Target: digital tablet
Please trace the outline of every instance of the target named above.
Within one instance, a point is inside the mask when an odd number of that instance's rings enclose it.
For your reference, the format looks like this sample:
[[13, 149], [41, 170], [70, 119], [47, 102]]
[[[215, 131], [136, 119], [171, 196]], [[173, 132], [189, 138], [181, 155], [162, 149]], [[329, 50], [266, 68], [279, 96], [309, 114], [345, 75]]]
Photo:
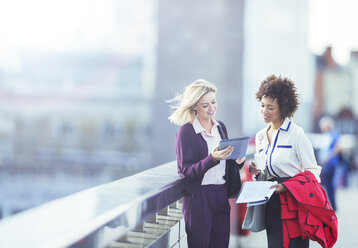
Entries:
[[221, 140], [219, 143], [218, 151], [224, 149], [229, 146], [233, 146], [234, 148], [233, 152], [232, 153], [226, 160], [229, 159], [235, 159], [240, 158], [246, 156], [246, 153], [249, 141], [249, 137], [243, 137], [239, 138], [229, 139]]

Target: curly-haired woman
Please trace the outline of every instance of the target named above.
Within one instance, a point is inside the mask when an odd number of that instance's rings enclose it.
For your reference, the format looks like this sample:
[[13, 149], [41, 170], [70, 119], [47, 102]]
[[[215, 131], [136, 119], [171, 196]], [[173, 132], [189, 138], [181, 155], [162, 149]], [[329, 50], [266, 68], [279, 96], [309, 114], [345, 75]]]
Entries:
[[[256, 153], [266, 154], [266, 172], [269, 180], [279, 182], [276, 186], [275, 192], [266, 205], [266, 227], [268, 247], [271, 248], [284, 247], [284, 235], [283, 222], [281, 218], [281, 210], [280, 193], [289, 192], [283, 182], [305, 171], [310, 171], [319, 182], [319, 176], [321, 171], [321, 167], [317, 165], [312, 145], [304, 133], [303, 129], [289, 119], [293, 116], [298, 107], [298, 98], [295, 85], [290, 79], [281, 76], [269, 75], [261, 84], [256, 94], [256, 98], [261, 104], [261, 112], [264, 122], [270, 124], [256, 134]], [[298, 247], [300, 248], [309, 247], [309, 240], [305, 237], [300, 236], [293, 238], [290, 232], [289, 247]], [[250, 173], [256, 175], [261, 172], [256, 167], [255, 163], [252, 163], [249, 169]]]

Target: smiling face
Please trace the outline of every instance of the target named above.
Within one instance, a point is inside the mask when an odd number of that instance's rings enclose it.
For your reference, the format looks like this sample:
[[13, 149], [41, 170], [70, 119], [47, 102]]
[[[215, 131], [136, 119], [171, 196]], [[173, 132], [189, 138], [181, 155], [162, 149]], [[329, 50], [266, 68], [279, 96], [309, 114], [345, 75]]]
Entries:
[[208, 92], [208, 93], [202, 96], [198, 102], [192, 109], [196, 111], [196, 115], [199, 120], [201, 120], [206, 121], [211, 120], [215, 117], [217, 106], [216, 98], [216, 94], [213, 92]]
[[264, 119], [265, 123], [277, 123], [281, 122], [281, 112], [280, 114], [279, 106], [276, 99], [271, 99], [273, 98], [263, 96], [261, 100], [261, 113]]

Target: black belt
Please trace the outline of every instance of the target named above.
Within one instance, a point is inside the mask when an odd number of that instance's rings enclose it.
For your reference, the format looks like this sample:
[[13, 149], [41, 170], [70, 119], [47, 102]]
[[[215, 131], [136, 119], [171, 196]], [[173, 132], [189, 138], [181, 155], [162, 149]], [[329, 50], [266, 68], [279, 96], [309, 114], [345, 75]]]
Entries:
[[281, 177], [277, 178], [279, 177], [275, 177], [267, 180], [270, 181], [278, 181], [276, 182], [281, 183], [293, 177]]

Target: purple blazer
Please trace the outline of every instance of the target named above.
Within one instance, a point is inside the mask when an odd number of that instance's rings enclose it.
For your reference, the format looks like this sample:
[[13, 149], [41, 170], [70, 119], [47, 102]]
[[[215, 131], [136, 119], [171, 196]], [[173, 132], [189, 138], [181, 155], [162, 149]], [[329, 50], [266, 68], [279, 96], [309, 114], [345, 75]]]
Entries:
[[[187, 123], [182, 126], [179, 129], [176, 136], [176, 144], [177, 162], [178, 174], [182, 177], [186, 177], [185, 186], [186, 191], [184, 195], [188, 195], [193, 197], [197, 196], [200, 190], [201, 183], [205, 173], [211, 168], [218, 164], [219, 162], [214, 161], [211, 155], [208, 151], [207, 143], [200, 133], [196, 134], [192, 124]], [[222, 128], [227, 138], [228, 137], [226, 128], [224, 124], [220, 121], [218, 121]], [[226, 160], [226, 167], [228, 167], [228, 163], [237, 163], [233, 160]], [[223, 139], [224, 137], [220, 137]]]

